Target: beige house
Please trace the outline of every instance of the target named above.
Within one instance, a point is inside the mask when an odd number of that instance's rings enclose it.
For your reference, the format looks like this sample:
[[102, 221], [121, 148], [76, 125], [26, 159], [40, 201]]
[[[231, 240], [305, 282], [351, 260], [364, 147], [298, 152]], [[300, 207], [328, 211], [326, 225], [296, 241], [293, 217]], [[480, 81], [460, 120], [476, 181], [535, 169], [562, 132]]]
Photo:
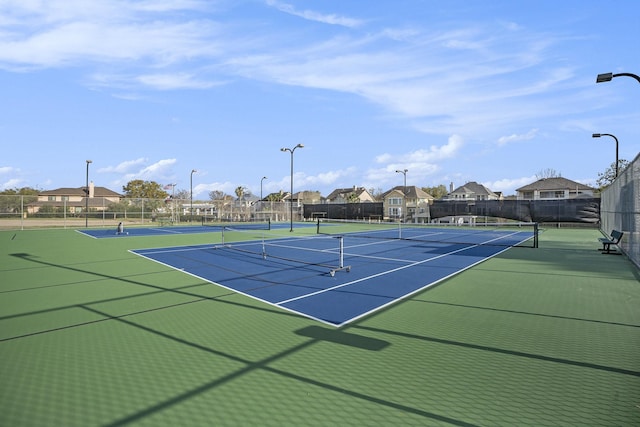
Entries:
[[562, 177], [544, 178], [520, 188], [516, 189], [518, 200], [541, 200], [570, 199], [580, 197], [594, 197], [594, 188], [579, 183]]
[[429, 205], [435, 198], [416, 186], [397, 186], [382, 194], [383, 203], [384, 219], [399, 220], [406, 222], [428, 222], [430, 217]]
[[451, 191], [441, 200], [452, 201], [469, 201], [492, 200], [500, 200], [501, 196], [484, 186], [473, 181], [471, 181], [453, 190], [453, 182], [451, 185]]
[[100, 211], [106, 211], [110, 203], [118, 203], [124, 196], [104, 187], [96, 187], [91, 181], [88, 191], [88, 200], [86, 199], [87, 195], [86, 187], [72, 188], [61, 188], [42, 192], [38, 194], [37, 201], [28, 207], [28, 212], [32, 214], [37, 213], [41, 208], [46, 207], [64, 208], [68, 213], [75, 214], [81, 213], [88, 204], [89, 209]]
[[355, 203], [374, 202], [375, 200], [373, 196], [363, 187], [352, 186], [354, 187], [337, 189], [333, 191], [325, 198], [327, 203]]

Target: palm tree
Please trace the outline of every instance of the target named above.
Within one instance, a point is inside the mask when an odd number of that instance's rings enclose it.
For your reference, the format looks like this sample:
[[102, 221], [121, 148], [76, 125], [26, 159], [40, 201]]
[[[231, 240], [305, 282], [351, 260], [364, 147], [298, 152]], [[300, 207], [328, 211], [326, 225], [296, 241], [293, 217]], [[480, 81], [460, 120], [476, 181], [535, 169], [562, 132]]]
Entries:
[[240, 186], [235, 189], [235, 193], [238, 198], [238, 199], [242, 200], [243, 196], [245, 193], [245, 188], [241, 186]]

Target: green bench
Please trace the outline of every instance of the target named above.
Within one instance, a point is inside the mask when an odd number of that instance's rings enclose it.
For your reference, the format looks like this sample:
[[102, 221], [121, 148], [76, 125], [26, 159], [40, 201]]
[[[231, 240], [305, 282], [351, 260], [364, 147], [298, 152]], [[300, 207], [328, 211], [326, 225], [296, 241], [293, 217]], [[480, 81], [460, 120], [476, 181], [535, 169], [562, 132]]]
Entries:
[[617, 230], [613, 230], [610, 237], [599, 238], [599, 240], [603, 246], [600, 250], [603, 254], [619, 254], [621, 253], [611, 249], [611, 245], [618, 246], [621, 239], [624, 234], [623, 232]]

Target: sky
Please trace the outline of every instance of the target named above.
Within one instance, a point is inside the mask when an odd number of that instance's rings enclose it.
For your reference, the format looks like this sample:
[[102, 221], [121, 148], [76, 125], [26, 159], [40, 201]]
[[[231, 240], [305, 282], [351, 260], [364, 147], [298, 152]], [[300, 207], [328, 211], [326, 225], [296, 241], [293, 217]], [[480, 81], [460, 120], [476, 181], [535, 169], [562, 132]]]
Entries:
[[[0, 190], [28, 187], [44, 190], [85, 186], [88, 159], [89, 180], [119, 193], [129, 181], [138, 179], [176, 185], [175, 190], [193, 190], [194, 198], [206, 200], [212, 190], [234, 195], [238, 186], [255, 195], [290, 190], [292, 159], [294, 191], [318, 191], [325, 197], [336, 188], [363, 187], [381, 192], [400, 185], [457, 187], [473, 180], [507, 196], [549, 172], [591, 186], [615, 160], [615, 139], [608, 137], [592, 138], [592, 133], [611, 133], [619, 139], [619, 159], [633, 160], [640, 151], [640, 84], [632, 78], [620, 77], [596, 85], [597, 73], [640, 73], [640, 2], [629, 0], [605, 3], [600, 0], [444, 0], [0, 0], [0, 145]], [[292, 154], [280, 149], [304, 145]]]

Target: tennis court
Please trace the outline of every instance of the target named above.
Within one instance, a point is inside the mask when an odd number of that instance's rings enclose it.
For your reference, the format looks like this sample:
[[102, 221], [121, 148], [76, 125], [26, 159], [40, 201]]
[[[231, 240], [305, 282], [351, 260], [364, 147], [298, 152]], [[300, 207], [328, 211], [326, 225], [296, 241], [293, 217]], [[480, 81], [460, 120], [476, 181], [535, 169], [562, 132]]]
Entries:
[[240, 230], [223, 227], [222, 244], [133, 250], [133, 253], [286, 310], [335, 326], [341, 326], [437, 284], [441, 281], [492, 257], [509, 248], [537, 238], [534, 224], [484, 227], [459, 227], [407, 226], [383, 224], [379, 226], [368, 223], [328, 224], [321, 229], [326, 233], [311, 236], [229, 242], [229, 238], [243, 237]]
[[[402, 238], [345, 237], [343, 254], [350, 271], [329, 269], [275, 258], [302, 258], [335, 266], [339, 253], [336, 236], [319, 235], [313, 224], [296, 224], [292, 234], [287, 223], [269, 230], [229, 231], [223, 237], [221, 231], [125, 236], [121, 238], [91, 238], [73, 229], [0, 230], [0, 426], [226, 426], [249, 425], [280, 426], [370, 425], [409, 426], [640, 426], [640, 273], [626, 257], [601, 255], [598, 230], [549, 228], [540, 233], [538, 249], [485, 244], [475, 247], [459, 234], [449, 242], [412, 241], [404, 228]], [[281, 301], [366, 277], [428, 259], [434, 260], [403, 269], [407, 277], [387, 275], [386, 286], [364, 279], [359, 287], [342, 286], [357, 305], [381, 294], [389, 304], [337, 327], [318, 315], [287, 307]], [[255, 274], [265, 274], [277, 284], [262, 283], [263, 292], [301, 287], [305, 274], [314, 285], [273, 300], [281, 306], [243, 291], [217, 285], [201, 277], [202, 271], [220, 273], [206, 265], [194, 275], [130, 252], [143, 248], [145, 252], [175, 250], [165, 254], [174, 264], [181, 248], [187, 264], [224, 262], [229, 277], [241, 281]], [[413, 281], [431, 283], [430, 270], [451, 270], [454, 257], [460, 262], [483, 260], [442, 280], [438, 284], [397, 299], [391, 293]], [[293, 252], [267, 246], [262, 259], [262, 238], [285, 244], [294, 237], [333, 241], [325, 247], [318, 242]], [[245, 242], [257, 255], [239, 252]], [[264, 268], [271, 263], [282, 263], [271, 271]], [[345, 230], [341, 226], [326, 225], [339, 233]], [[347, 309], [335, 310], [348, 319]], [[447, 255], [458, 246], [463, 252]], [[254, 280], [247, 288], [259, 288]]]
[[[77, 230], [80, 233], [97, 239], [106, 238], [145, 237], [143, 236], [164, 236], [188, 234], [210, 233], [219, 231], [225, 227], [234, 227], [233, 223], [210, 222], [202, 220], [201, 224], [171, 226], [173, 225], [143, 226], [136, 226], [123, 228], [123, 232], [118, 232], [118, 228], [81, 229]], [[238, 228], [258, 230], [268, 230], [272, 228], [271, 221], [260, 221], [240, 223], [235, 224]], [[273, 225], [273, 229], [285, 229], [288, 225], [281, 223], [277, 223]], [[301, 227], [311, 227], [311, 224], [302, 224]]]

